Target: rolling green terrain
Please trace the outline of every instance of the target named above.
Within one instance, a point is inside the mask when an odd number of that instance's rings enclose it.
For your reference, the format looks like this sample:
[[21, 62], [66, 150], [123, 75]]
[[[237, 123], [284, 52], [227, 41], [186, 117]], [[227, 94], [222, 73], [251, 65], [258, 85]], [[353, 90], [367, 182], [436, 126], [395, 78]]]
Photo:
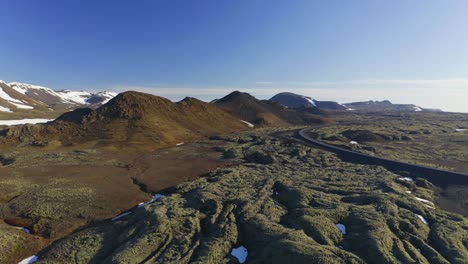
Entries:
[[[226, 158], [237, 160], [239, 165], [214, 171], [197, 180], [180, 185], [165, 197], [149, 205], [133, 209], [132, 213], [115, 221], [110, 221], [86, 228], [57, 241], [40, 253], [42, 263], [237, 263], [236, 259], [230, 255], [232, 249], [239, 246], [247, 247], [249, 254], [246, 263], [467, 263], [468, 221], [463, 216], [441, 210], [431, 202], [436, 200], [435, 187], [424, 179], [405, 181], [402, 177], [380, 167], [345, 163], [332, 154], [304, 146], [292, 138], [286, 140], [268, 136], [272, 131], [258, 130], [240, 135], [220, 137], [212, 141], [213, 145], [228, 144], [218, 149]], [[337, 224], [345, 225], [346, 233], [341, 232]]]
[[344, 124], [327, 126], [316, 130], [318, 139], [368, 154], [405, 162], [464, 173], [468, 173], [468, 130], [463, 130], [468, 128], [468, 114], [433, 114], [427, 113], [402, 116], [397, 118], [393, 117], [360, 116], [362, 121], [346, 123], [349, 119], [343, 119]]

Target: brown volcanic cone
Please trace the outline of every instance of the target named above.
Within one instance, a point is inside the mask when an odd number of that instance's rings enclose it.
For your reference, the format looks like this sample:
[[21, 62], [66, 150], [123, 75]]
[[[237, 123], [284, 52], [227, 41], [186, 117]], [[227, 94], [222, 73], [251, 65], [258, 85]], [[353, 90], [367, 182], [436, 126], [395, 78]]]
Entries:
[[236, 118], [215, 106], [193, 98], [188, 98], [176, 103], [164, 98], [144, 93], [129, 91], [120, 94], [106, 104], [96, 110], [86, 109], [78, 109], [64, 114], [52, 122], [40, 125], [29, 125], [13, 127], [0, 132], [9, 140], [14, 139], [23, 142], [42, 144], [56, 139], [65, 145], [95, 141], [99, 143], [117, 143], [166, 146], [180, 142], [193, 140], [216, 134], [228, 133], [246, 129], [245, 125]]
[[329, 121], [321, 114], [323, 113], [315, 114], [297, 109], [289, 109], [279, 104], [264, 100], [259, 100], [247, 93], [244, 93], [236, 91], [214, 102], [215, 105], [236, 116], [243, 120], [250, 122], [258, 126], [278, 126], [299, 125], [323, 123]]

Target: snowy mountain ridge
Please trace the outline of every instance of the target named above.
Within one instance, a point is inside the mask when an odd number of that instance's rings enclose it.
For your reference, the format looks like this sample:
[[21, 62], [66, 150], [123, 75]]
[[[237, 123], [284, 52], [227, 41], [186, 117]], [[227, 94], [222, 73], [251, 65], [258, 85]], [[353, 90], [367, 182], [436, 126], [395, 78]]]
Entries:
[[16, 112], [17, 109], [31, 110], [35, 109], [40, 110], [48, 109], [49, 111], [58, 110], [73, 109], [81, 107], [87, 107], [96, 108], [103, 104], [104, 104], [117, 95], [116, 93], [106, 91], [100, 92], [77, 91], [65, 90], [55, 90], [46, 87], [30, 84], [18, 82], [10, 82], [8, 83], [0, 80], [0, 112]]

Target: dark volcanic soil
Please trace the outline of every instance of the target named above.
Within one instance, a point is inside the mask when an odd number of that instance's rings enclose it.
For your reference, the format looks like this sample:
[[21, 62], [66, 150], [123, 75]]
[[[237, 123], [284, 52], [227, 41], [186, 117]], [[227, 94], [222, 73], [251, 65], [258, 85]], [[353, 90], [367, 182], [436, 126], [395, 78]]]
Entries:
[[[51, 242], [68, 234], [81, 227], [113, 217], [143, 202], [150, 200], [154, 193], [196, 178], [216, 168], [225, 166], [232, 162], [221, 159], [221, 153], [212, 150], [213, 146], [208, 143], [193, 143], [148, 153], [143, 153], [129, 149], [125, 151], [114, 151], [107, 148], [100, 149], [72, 148], [53, 148], [49, 149], [29, 147], [19, 148], [3, 151], [10, 157], [15, 157], [15, 162], [7, 166], [0, 166], [0, 222], [5, 222], [0, 228], [0, 237], [4, 237], [0, 246], [0, 263], [14, 263], [36, 252]], [[13, 226], [27, 227], [33, 234], [27, 234]]]

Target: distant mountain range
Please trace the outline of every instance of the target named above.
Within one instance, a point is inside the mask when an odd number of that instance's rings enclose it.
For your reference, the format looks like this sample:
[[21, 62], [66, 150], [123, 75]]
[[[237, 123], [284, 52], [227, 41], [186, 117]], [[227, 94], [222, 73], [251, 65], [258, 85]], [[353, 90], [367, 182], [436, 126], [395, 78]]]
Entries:
[[96, 108], [104, 104], [117, 95], [116, 93], [108, 92], [99, 92], [95, 93], [83, 91], [78, 91], [62, 90], [56, 91], [49, 88], [35, 85], [16, 82], [7, 83], [3, 81], [0, 81], [0, 113], [33, 112], [37, 113], [42, 112], [58, 111], [61, 112], [68, 111], [76, 108], [85, 107]]
[[413, 104], [394, 104], [387, 100], [381, 101], [373, 101], [357, 102], [344, 104], [347, 108], [353, 109], [357, 111], [393, 111], [414, 112], [442, 112], [442, 110], [436, 109], [431, 109], [423, 108]]
[[[326, 112], [335, 111], [381, 112], [390, 111], [425, 112], [439, 112], [442, 110], [432, 109], [427, 109], [411, 104], [394, 104], [387, 100], [381, 101], [371, 101], [342, 104], [332, 101], [319, 101], [307, 96], [286, 92], [277, 94], [268, 100], [259, 100], [249, 94], [236, 91], [211, 103], [244, 121], [251, 123], [257, 126], [279, 126], [326, 122]], [[0, 119], [49, 118], [55, 118], [61, 114], [79, 108], [87, 108], [96, 109], [105, 104], [118, 94], [111, 92], [96, 92], [61, 90], [55, 90], [45, 87], [25, 83], [0, 81]]]
[[307, 96], [286, 92], [280, 93], [272, 97], [269, 101], [281, 104], [289, 108], [316, 108], [326, 110], [342, 111], [379, 112], [391, 111], [410, 112], [443, 112], [440, 110], [423, 108], [413, 104], [394, 104], [387, 100], [381, 101], [371, 101], [342, 104], [332, 101], [318, 101]]
[[284, 105], [290, 108], [312, 107], [316, 107], [320, 109], [331, 110], [351, 110], [347, 107], [339, 103], [331, 101], [318, 101], [307, 96], [286, 92], [285, 92], [274, 95], [269, 101]]

